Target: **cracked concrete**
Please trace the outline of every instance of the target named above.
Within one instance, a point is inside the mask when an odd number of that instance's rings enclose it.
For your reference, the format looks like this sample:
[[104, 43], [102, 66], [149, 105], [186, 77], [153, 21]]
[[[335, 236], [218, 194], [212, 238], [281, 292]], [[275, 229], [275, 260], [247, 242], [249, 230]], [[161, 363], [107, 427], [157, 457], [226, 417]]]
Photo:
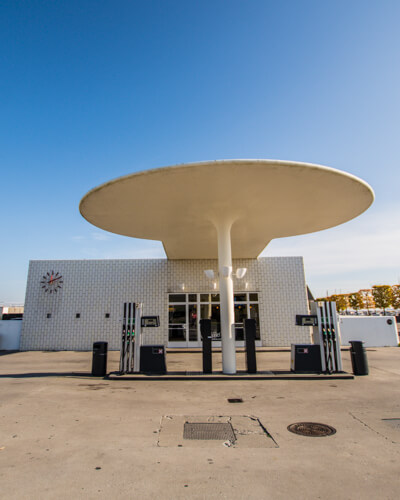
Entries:
[[235, 441], [229, 444], [229, 447], [236, 448], [270, 448], [277, 447], [277, 443], [269, 433], [257, 417], [246, 415], [223, 416], [219, 415], [205, 415], [201, 416], [185, 415], [166, 415], [161, 420], [159, 434], [158, 446], [165, 447], [178, 447], [211, 448], [217, 448], [225, 445], [224, 440], [189, 440], [183, 439], [183, 427], [186, 422], [191, 423], [230, 423], [234, 431], [236, 437]]
[[[380, 419], [375, 416], [367, 415], [361, 417], [357, 416], [350, 412], [349, 413], [354, 419], [358, 421], [366, 427], [380, 436], [394, 444], [400, 444], [400, 435], [399, 430], [393, 427], [391, 430], [384, 426], [384, 420], [388, 419], [388, 417], [385, 419]], [[383, 433], [378, 430], [377, 427], [381, 427], [384, 431]], [[370, 423], [367, 423], [366, 420], [370, 420]]]

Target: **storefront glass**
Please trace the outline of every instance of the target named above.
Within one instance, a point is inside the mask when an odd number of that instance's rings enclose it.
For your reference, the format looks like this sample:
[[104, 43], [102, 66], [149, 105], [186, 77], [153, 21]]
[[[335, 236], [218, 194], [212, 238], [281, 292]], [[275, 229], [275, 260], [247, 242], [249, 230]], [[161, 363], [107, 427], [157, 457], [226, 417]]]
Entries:
[[[211, 319], [212, 323], [212, 337], [214, 345], [220, 345], [221, 339], [220, 306], [219, 302], [220, 298], [218, 293], [195, 293], [181, 294], [169, 294], [169, 347], [201, 347], [200, 322], [201, 319]], [[234, 294], [235, 331], [237, 346], [244, 345], [243, 321], [247, 318], [252, 318], [256, 320], [257, 329], [256, 340], [260, 341], [260, 331], [259, 314], [258, 293], [254, 292], [239, 292]]]

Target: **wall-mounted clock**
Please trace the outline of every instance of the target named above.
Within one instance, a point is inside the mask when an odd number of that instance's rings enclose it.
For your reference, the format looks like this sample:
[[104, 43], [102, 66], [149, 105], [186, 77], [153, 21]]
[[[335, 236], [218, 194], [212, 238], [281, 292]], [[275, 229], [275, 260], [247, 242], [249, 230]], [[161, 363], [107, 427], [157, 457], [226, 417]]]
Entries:
[[42, 278], [40, 282], [41, 284], [42, 290], [43, 288], [45, 292], [51, 293], [50, 294], [54, 292], [55, 293], [61, 289], [63, 284], [63, 279], [62, 274], [61, 276], [59, 272], [50, 271], [52, 272], [47, 272]]

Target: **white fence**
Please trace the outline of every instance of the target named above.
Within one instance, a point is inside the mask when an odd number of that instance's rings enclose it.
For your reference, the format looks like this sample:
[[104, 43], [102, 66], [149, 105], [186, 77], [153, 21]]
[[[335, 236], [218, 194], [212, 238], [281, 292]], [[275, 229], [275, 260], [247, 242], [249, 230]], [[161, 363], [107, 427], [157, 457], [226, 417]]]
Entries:
[[364, 342], [365, 347], [397, 346], [399, 342], [396, 323], [396, 318], [392, 316], [340, 316], [339, 324], [340, 324], [341, 341], [342, 345], [349, 345], [349, 341], [357, 340]]
[[22, 319], [14, 319], [10, 320], [0, 320], [0, 350], [19, 350], [22, 323]]

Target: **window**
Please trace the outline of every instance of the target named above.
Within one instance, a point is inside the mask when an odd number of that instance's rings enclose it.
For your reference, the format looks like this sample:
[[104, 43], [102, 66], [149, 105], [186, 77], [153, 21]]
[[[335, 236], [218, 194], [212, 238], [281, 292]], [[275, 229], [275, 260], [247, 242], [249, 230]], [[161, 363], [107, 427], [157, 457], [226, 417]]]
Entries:
[[108, 318], [106, 319], [110, 318], [110, 313], [105, 313], [105, 318]]
[[81, 313], [76, 313], [76, 318], [79, 319], [81, 315], [79, 314]]
[[47, 313], [46, 317], [49, 319], [50, 317], [51, 319], [51, 313]]
[[200, 294], [200, 301], [208, 303], [209, 302], [220, 302], [220, 295], [218, 294]]
[[[195, 345], [190, 343], [194, 342], [198, 344], [201, 344], [200, 325], [199, 321], [202, 319], [211, 319], [212, 337], [214, 341], [221, 341], [220, 306], [220, 297], [219, 293], [173, 293], [169, 295], [169, 342], [177, 343], [176, 346], [184, 346]], [[260, 340], [260, 329], [259, 314], [258, 293], [254, 292], [236, 292], [234, 296], [235, 330], [236, 336], [236, 341], [244, 342], [243, 321], [247, 318], [251, 318], [256, 320], [256, 340]]]
[[169, 341], [174, 342], [186, 342], [186, 305], [169, 305]]
[[245, 293], [235, 293], [234, 296], [234, 302], [246, 302], [247, 300], [247, 294]]
[[169, 302], [174, 303], [186, 302], [186, 294], [170, 294], [169, 297]]

